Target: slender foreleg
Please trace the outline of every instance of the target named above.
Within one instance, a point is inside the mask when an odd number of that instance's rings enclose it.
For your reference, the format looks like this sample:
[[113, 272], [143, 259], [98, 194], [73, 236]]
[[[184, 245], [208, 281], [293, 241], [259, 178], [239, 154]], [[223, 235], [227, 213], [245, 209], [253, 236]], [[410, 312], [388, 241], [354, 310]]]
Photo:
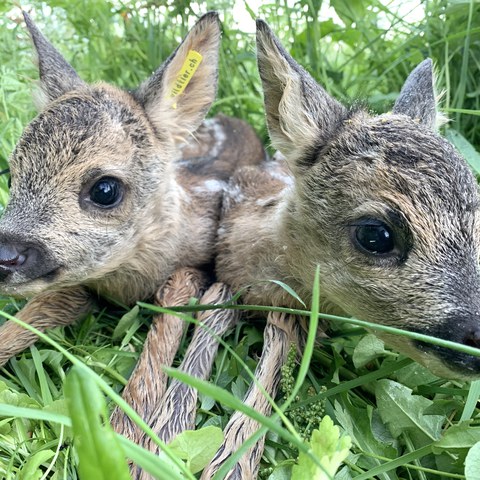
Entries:
[[[153, 322], [147, 336], [141, 356], [123, 392], [123, 397], [150, 426], [153, 412], [165, 394], [168, 379], [162, 368], [164, 366], [171, 366], [187, 323], [177, 316], [166, 314], [161, 314], [154, 317]], [[175, 271], [163, 288], [159, 290], [155, 299], [155, 303], [161, 306], [179, 306], [186, 305], [191, 297], [200, 297], [205, 281], [203, 274], [198, 270], [190, 268], [183, 268]], [[143, 433], [120, 408], [116, 407], [111, 416], [111, 422], [115, 430], [136, 443], [141, 441]]]
[[[93, 303], [91, 295], [85, 288], [78, 286], [52, 291], [48, 291], [38, 294], [26, 304], [24, 308], [14, 316], [43, 332], [49, 328], [71, 324], [83, 317], [91, 310]], [[12, 357], [37, 341], [38, 335], [9, 320], [0, 327], [0, 366], [5, 364]]]
[[[299, 323], [295, 316], [287, 315], [282, 313], [270, 312], [268, 316], [267, 323], [264, 334], [264, 344], [261, 358], [255, 371], [255, 376], [259, 383], [271, 397], [275, 397], [280, 379], [281, 373], [281, 368], [284, 364], [291, 344], [299, 345], [301, 333]], [[211, 463], [204, 469], [201, 480], [209, 480], [234, 451], [239, 449], [246, 439], [259, 429], [260, 425], [254, 420], [240, 412], [235, 412], [232, 416], [224, 431], [224, 441]], [[251, 480], [257, 477], [260, 460], [263, 452], [264, 437], [242, 456], [240, 460], [225, 478], [231, 480]], [[244, 404], [267, 416], [271, 413], [271, 405], [254, 382], [250, 387], [244, 400]]]
[[[218, 337], [222, 337], [228, 329], [234, 326], [238, 318], [238, 312], [234, 310], [210, 310], [198, 314], [197, 318], [199, 322], [195, 329], [194, 334], [179, 369], [192, 376], [202, 379], [207, 379], [210, 375], [212, 367], [218, 348]], [[152, 428], [163, 441], [168, 443], [179, 433], [185, 430], [194, 428], [197, 397], [197, 390], [173, 378], [164, 398], [152, 415]], [[216, 283], [210, 287], [201, 300], [201, 304], [219, 304], [227, 302], [232, 296], [230, 291], [223, 283]], [[148, 446], [155, 451], [158, 451], [157, 446], [150, 443], [147, 437]]]

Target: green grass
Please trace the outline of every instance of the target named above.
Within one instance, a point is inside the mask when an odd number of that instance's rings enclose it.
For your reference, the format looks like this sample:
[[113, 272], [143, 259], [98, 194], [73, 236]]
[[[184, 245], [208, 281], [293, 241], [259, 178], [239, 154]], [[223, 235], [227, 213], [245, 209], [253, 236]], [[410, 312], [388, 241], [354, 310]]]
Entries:
[[[284, 374], [302, 380], [280, 392], [274, 417], [258, 419], [268, 433], [260, 477], [275, 480], [287, 478], [299, 452], [310, 452], [303, 438], [319, 425], [318, 411], [325, 411], [353, 441], [351, 451], [337, 478], [382, 479], [479, 478], [465, 472], [464, 461], [478, 470], [478, 443], [480, 439], [480, 418], [477, 403], [480, 385], [439, 379], [417, 364], [389, 350], [371, 335], [365, 335], [364, 323], [331, 318], [330, 336], [314, 347], [311, 336], [300, 368], [290, 362]], [[332, 94], [345, 101], [366, 100], [374, 111], [388, 111], [409, 71], [427, 55], [435, 60], [444, 111], [451, 120], [445, 132], [479, 173], [480, 158], [473, 147], [480, 150], [480, 4], [470, 1], [429, 1], [422, 4], [406, 3], [398, 12], [398, 2], [272, 0], [253, 12], [268, 21], [295, 58], [309, 70]], [[99, 418], [105, 415], [101, 391], [115, 403], [139, 356], [155, 308], [143, 304], [138, 312], [129, 315], [120, 307], [110, 306], [74, 326], [50, 331], [41, 341], [0, 370], [0, 479], [77, 479], [79, 458], [111, 473], [109, 465], [73, 444], [73, 429], [82, 421], [112, 449], [120, 446], [128, 455], [163, 478], [187, 478], [195, 478], [182, 466], [175, 468], [164, 458], [156, 459], [99, 427]], [[201, 5], [185, 1], [140, 3], [56, 0], [51, 2], [30, 1], [40, 27], [87, 81], [104, 80], [129, 88], [136, 85], [167, 57], [200, 13], [212, 8], [221, 11], [223, 34], [219, 94], [211, 113], [221, 112], [248, 120], [267, 144], [261, 92], [255, 63], [254, 42], [253, 21], [238, 24], [230, 1], [212, 0]], [[250, 413], [241, 402], [261, 351], [264, 310], [257, 322], [243, 319], [220, 347], [210, 384], [186, 378], [172, 370], [171, 374], [197, 386], [200, 392], [196, 427], [224, 427], [234, 408]], [[0, 168], [6, 168], [8, 158], [22, 130], [35, 113], [31, 99], [32, 81], [37, 78], [30, 44], [13, 1], [0, 1]], [[70, 392], [87, 392], [97, 408], [88, 414], [88, 404], [78, 404], [76, 417], [68, 413], [64, 384], [73, 364], [85, 375], [72, 374]], [[0, 177], [0, 203], [4, 205], [8, 199], [7, 177]], [[0, 306], [9, 315], [22, 306], [1, 298]], [[188, 344], [189, 337], [184, 337], [174, 366], [178, 366]], [[247, 12], [254, 2], [237, 2]], [[183, 456], [175, 448], [171, 455], [178, 460]], [[182, 309], [186, 316], [194, 307]], [[115, 328], [123, 316], [122, 329]]]

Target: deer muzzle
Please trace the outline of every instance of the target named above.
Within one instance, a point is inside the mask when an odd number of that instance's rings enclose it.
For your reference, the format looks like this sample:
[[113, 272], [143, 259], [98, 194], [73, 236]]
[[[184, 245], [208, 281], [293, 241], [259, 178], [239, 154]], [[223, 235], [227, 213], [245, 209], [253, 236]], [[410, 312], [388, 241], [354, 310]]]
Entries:
[[60, 266], [52, 257], [44, 246], [33, 241], [23, 239], [16, 235], [12, 235], [7, 233], [0, 233], [0, 290], [2, 290], [2, 285], [15, 285], [26, 284], [34, 280], [42, 279], [50, 283], [55, 277]]

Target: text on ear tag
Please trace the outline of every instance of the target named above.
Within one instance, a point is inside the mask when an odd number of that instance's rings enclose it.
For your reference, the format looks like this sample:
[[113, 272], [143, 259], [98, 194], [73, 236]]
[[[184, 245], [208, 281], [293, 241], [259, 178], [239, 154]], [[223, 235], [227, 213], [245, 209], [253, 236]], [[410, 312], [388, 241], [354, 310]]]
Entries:
[[[185, 89], [202, 61], [203, 57], [199, 52], [193, 50], [189, 50], [186, 58], [175, 80], [170, 94], [170, 98], [173, 98], [181, 94]], [[171, 107], [176, 108], [177, 104], [175, 102]]]

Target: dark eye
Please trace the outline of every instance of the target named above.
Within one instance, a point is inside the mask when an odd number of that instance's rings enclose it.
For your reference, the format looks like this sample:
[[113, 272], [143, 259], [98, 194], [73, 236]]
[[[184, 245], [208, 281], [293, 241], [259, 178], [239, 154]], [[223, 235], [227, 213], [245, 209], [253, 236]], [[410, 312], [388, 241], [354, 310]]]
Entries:
[[90, 200], [97, 205], [106, 208], [111, 208], [119, 204], [123, 196], [123, 189], [120, 181], [112, 177], [104, 177], [97, 181], [90, 190]]
[[7, 185], [9, 190], [11, 188], [11, 184], [12, 180], [11, 174], [8, 178]]
[[380, 221], [372, 219], [373, 220], [365, 220], [364, 223], [355, 224], [354, 237], [354, 241], [363, 249], [373, 254], [387, 254], [392, 252], [395, 248], [395, 242], [394, 235], [391, 228], [384, 223]]

